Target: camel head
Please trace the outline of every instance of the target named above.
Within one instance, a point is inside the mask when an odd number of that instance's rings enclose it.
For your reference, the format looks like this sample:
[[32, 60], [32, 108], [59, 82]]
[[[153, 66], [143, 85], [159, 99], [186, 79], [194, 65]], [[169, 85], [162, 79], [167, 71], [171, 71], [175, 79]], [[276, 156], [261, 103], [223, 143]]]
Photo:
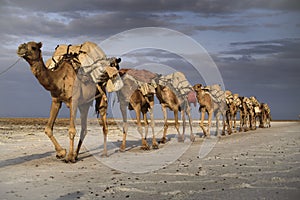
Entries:
[[110, 58], [109, 59], [110, 63], [110, 67], [114, 67], [117, 68], [118, 71], [120, 69], [119, 64], [121, 62], [121, 58], [112, 57]]
[[194, 91], [199, 92], [203, 91], [202, 90], [202, 84], [195, 84], [193, 87]]
[[29, 62], [29, 61], [33, 61], [37, 60], [41, 58], [41, 52], [40, 48], [42, 47], [42, 43], [40, 41], [39, 43], [33, 42], [29, 42], [27, 43], [26, 43], [19, 45], [17, 52], [17, 54], [21, 57], [22, 57]]

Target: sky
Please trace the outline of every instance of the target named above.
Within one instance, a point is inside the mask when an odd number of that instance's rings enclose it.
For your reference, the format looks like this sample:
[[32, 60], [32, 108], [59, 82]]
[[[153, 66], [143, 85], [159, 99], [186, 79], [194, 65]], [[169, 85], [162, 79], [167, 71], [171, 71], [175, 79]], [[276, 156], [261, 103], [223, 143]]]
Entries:
[[[255, 0], [171, 0], [123, 0], [119, 1], [105, 0], [87, 0], [83, 1], [65, 0], [38, 1], [34, 0], [0, 0], [0, 102], [0, 117], [48, 117], [51, 103], [50, 94], [40, 85], [32, 74], [29, 65], [24, 60], [20, 60], [15, 66], [5, 73], [1, 73], [19, 59], [16, 53], [18, 45], [30, 41], [43, 42], [42, 52], [44, 60], [50, 58], [57, 44], [80, 44], [86, 41], [96, 42], [108, 56], [118, 56], [122, 58], [121, 67], [126, 68], [140, 68], [144, 66], [151, 71], [161, 73], [165, 72], [169, 69], [183, 71], [191, 84], [201, 83], [205, 85], [214, 81], [219, 84], [220, 76], [225, 89], [230, 90], [243, 96], [256, 96], [259, 101], [270, 104], [273, 119], [284, 120], [292, 120], [299, 119], [300, 111], [300, 52], [300, 2], [296, 0], [271, 0], [267, 1]], [[210, 63], [217, 68], [208, 76], [205, 72], [206, 61], [202, 59], [198, 49], [202, 49], [202, 53], [211, 58]], [[68, 116], [68, 110], [64, 107], [59, 116], [63, 117]], [[129, 43], [133, 48], [125, 50]], [[198, 64], [202, 70], [197, 71]]]

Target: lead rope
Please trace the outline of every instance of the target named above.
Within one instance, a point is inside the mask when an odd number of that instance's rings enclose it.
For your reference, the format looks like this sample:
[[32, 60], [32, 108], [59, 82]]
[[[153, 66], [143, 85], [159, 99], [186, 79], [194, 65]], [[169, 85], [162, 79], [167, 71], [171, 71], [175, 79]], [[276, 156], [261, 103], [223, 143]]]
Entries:
[[5, 69], [1, 72], [0, 71], [0, 76], [7, 72], [9, 70], [17, 64], [22, 58], [20, 57], [17, 61]]

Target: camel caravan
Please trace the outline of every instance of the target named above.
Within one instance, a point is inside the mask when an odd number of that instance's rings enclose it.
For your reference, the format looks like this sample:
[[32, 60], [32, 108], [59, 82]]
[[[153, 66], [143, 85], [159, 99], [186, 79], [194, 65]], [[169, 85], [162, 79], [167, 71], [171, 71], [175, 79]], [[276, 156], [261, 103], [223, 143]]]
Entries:
[[[116, 92], [119, 100], [123, 121], [123, 139], [119, 151], [126, 151], [126, 138], [128, 130], [127, 117], [127, 109], [135, 111], [136, 117], [137, 129], [142, 141], [141, 149], [150, 150], [147, 139], [149, 124], [152, 132], [152, 149], [159, 149], [159, 143], [167, 143], [168, 122], [167, 109], [174, 112], [175, 127], [178, 135], [178, 141], [182, 143], [185, 139], [186, 117], [188, 117], [190, 129], [190, 139], [193, 143], [195, 137], [192, 127], [191, 104], [199, 104], [199, 111], [201, 115], [200, 126], [203, 132], [203, 138], [211, 137], [210, 131], [214, 115], [216, 120], [216, 136], [226, 135], [226, 129], [228, 135], [237, 132], [237, 116], [239, 112], [239, 131], [255, 130], [257, 126], [261, 128], [270, 127], [271, 116], [269, 106], [265, 103], [261, 103], [254, 97], [243, 97], [228, 90], [223, 91], [219, 85], [203, 86], [199, 84], [191, 85], [183, 73], [179, 72], [163, 75], [144, 70], [140, 70], [128, 68], [120, 69], [119, 65], [121, 58], [107, 57], [103, 50], [95, 43], [88, 42], [78, 45], [58, 45], [51, 58], [44, 63], [41, 50], [42, 43], [30, 42], [19, 45], [17, 54], [28, 62], [32, 72], [42, 86], [50, 92], [52, 100], [49, 119], [45, 128], [45, 133], [54, 145], [57, 158], [63, 159], [67, 162], [76, 162], [87, 131], [87, 120], [89, 108], [95, 99], [95, 108], [99, 121], [103, 128], [104, 143], [102, 156], [107, 156], [107, 141], [108, 127], [107, 118], [108, 100], [107, 93]], [[69, 151], [61, 147], [53, 134], [53, 127], [62, 103], [66, 104], [70, 111], [69, 137], [70, 141]], [[157, 142], [154, 130], [155, 123], [153, 110], [155, 95], [159, 102], [162, 109], [164, 120], [163, 137]], [[75, 151], [74, 147], [74, 139], [76, 134], [75, 123], [77, 110], [79, 110], [81, 123], [80, 138]], [[179, 127], [179, 113], [180, 111], [183, 126], [181, 134]], [[220, 120], [222, 116], [222, 134], [219, 133]], [[204, 125], [206, 112], [208, 116], [208, 124]], [[141, 122], [141, 113], [144, 121], [144, 129]], [[147, 118], [147, 112], [150, 116], [150, 124]]]

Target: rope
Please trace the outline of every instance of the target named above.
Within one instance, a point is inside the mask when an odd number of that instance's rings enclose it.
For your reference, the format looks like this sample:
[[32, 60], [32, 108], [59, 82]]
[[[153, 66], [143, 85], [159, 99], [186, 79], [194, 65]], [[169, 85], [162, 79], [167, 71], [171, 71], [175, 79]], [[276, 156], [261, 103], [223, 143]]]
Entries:
[[0, 76], [7, 72], [9, 70], [17, 64], [22, 58], [20, 57], [17, 61], [1, 72], [0, 71]]

